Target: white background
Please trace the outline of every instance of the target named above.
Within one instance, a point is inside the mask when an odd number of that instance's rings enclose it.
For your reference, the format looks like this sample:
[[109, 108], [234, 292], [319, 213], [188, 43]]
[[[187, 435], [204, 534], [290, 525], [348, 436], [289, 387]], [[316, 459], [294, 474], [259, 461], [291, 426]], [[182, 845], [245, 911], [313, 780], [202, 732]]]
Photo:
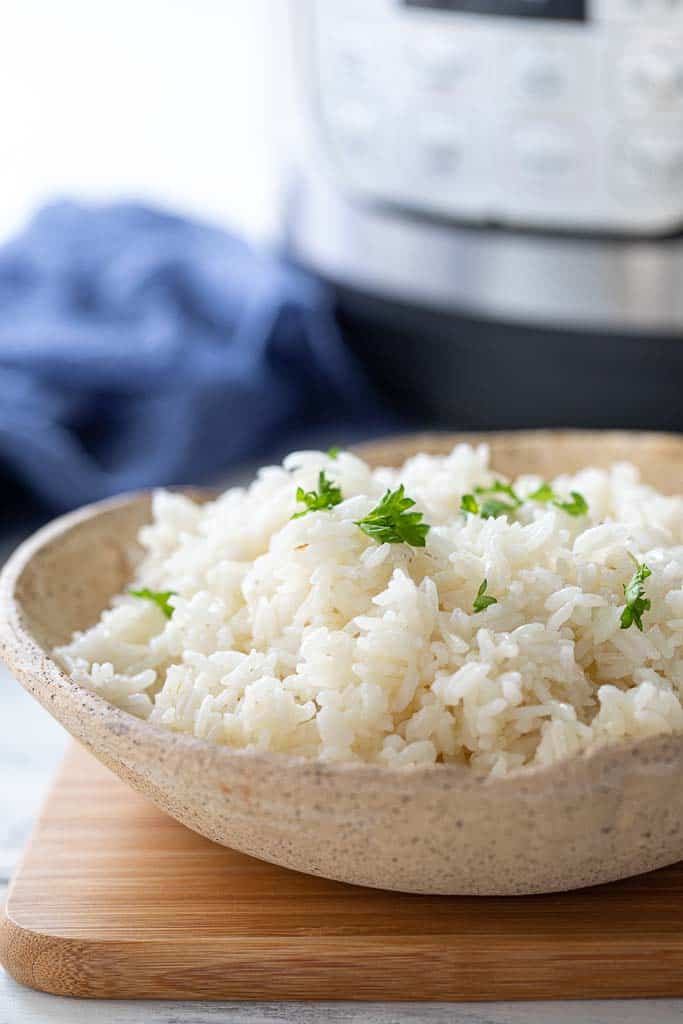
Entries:
[[285, 43], [285, 0], [0, 0], [0, 241], [19, 228], [34, 206], [57, 196], [141, 198], [213, 219], [258, 236], [271, 234], [276, 219], [279, 160], [272, 129], [280, 114], [271, 101], [278, 91], [273, 72]]

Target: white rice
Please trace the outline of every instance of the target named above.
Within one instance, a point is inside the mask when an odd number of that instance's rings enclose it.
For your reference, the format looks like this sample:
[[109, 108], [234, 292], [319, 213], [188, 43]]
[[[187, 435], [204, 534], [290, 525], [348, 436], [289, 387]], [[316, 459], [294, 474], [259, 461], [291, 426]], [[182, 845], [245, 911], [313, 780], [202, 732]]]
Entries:
[[[619, 463], [607, 471], [588, 469], [552, 482], [562, 497], [577, 489], [589, 503], [589, 515], [575, 518], [554, 507], [526, 501], [514, 516], [485, 519], [459, 512], [461, 495], [500, 477], [489, 468], [487, 447], [457, 446], [448, 457], [415, 456], [400, 469], [372, 469], [351, 453], [296, 452], [280, 466], [263, 469], [249, 489], [232, 489], [203, 507], [182, 496], [160, 491], [154, 496], [153, 521], [139, 536], [146, 553], [134, 586], [176, 591], [170, 620], [154, 603], [122, 593], [97, 624], [55, 652], [75, 681], [122, 708], [173, 730], [229, 746], [347, 761], [375, 761], [396, 766], [442, 762], [468, 763], [480, 771], [502, 774], [529, 765], [548, 764], [603, 742], [683, 730], [683, 497], [666, 497], [640, 482], [634, 466]], [[431, 526], [424, 548], [374, 542], [354, 524], [400, 482]], [[633, 556], [653, 571], [644, 586], [652, 607], [643, 616], [644, 631], [620, 628], [625, 586], [634, 572]], [[294, 518], [297, 486], [314, 490], [320, 468], [341, 488], [345, 500], [334, 508]], [[484, 578], [498, 603], [475, 615], [472, 602]], [[542, 481], [529, 475], [514, 482], [519, 495], [529, 495]]]

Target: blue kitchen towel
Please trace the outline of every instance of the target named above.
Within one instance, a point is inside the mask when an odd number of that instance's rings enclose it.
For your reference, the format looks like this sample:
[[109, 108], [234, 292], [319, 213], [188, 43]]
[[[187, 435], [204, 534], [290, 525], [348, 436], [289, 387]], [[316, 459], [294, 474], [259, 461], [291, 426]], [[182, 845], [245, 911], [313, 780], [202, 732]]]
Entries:
[[65, 509], [118, 492], [156, 484], [205, 481], [248, 456], [261, 454], [308, 427], [378, 431], [389, 427], [392, 421], [341, 338], [327, 289], [314, 279], [221, 230], [140, 205], [122, 204], [92, 207], [62, 201], [42, 209], [20, 237], [0, 249], [0, 469], [53, 509]]

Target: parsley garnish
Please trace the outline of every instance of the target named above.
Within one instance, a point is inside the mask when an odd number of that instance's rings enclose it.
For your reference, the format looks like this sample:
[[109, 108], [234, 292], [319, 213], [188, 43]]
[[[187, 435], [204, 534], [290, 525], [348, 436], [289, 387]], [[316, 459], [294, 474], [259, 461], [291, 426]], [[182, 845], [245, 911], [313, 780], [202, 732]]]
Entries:
[[475, 494], [501, 493], [507, 495], [512, 501], [515, 507], [519, 506], [523, 503], [513, 489], [511, 485], [507, 484], [500, 480], [496, 480], [491, 486], [481, 486], [475, 487]]
[[543, 482], [538, 489], [529, 495], [529, 500], [530, 500], [540, 503], [547, 503], [555, 500], [556, 496], [550, 484]]
[[300, 518], [309, 512], [323, 510], [329, 510], [343, 501], [341, 489], [327, 478], [323, 469], [318, 475], [318, 490], [306, 492], [301, 487], [297, 487], [296, 496], [297, 502], [304, 503], [306, 508], [292, 515], [292, 519]]
[[626, 605], [621, 616], [621, 629], [628, 629], [634, 622], [639, 631], [643, 632], [642, 614], [650, 609], [651, 601], [645, 596], [644, 587], [644, 581], [653, 574], [646, 564], [640, 564], [636, 562], [637, 569], [628, 583], [623, 586]]
[[480, 514], [483, 519], [494, 518], [511, 513], [515, 511], [516, 506], [510, 504], [499, 499], [491, 498], [487, 498], [481, 503]]
[[332, 460], [336, 460], [340, 453], [341, 449], [337, 446], [333, 446], [328, 449], [326, 455]]
[[[476, 495], [483, 496], [483, 500], [478, 501], [473, 494], [464, 494], [461, 500], [461, 510], [474, 514], [479, 514], [483, 519], [492, 518], [511, 513], [523, 503], [510, 485], [497, 480], [490, 486], [479, 486], [474, 489]], [[504, 501], [498, 498], [487, 496], [498, 493], [503, 494], [511, 501]]]
[[473, 610], [475, 614], [483, 611], [491, 605], [498, 603], [495, 597], [487, 595], [486, 592], [488, 584], [487, 580], [485, 577], [479, 588], [473, 604]]
[[474, 514], [479, 514], [479, 507], [478, 503], [472, 494], [464, 494], [461, 499], [461, 505], [460, 507], [463, 512]]
[[570, 491], [571, 501], [561, 501], [550, 485], [544, 482], [536, 491], [529, 495], [529, 499], [544, 504], [550, 503], [554, 506], [564, 511], [571, 516], [576, 517], [585, 515], [589, 512], [589, 507], [583, 495], [576, 491]]
[[564, 511], [571, 516], [578, 517], [586, 515], [589, 511], [589, 507], [583, 495], [576, 491], [570, 491], [571, 501], [561, 501], [557, 500], [553, 502], [555, 506]]
[[380, 502], [371, 512], [356, 524], [364, 533], [379, 543], [406, 543], [415, 547], [424, 547], [426, 535], [431, 527], [427, 524], [421, 522], [423, 515], [419, 512], [408, 512], [416, 503], [405, 495], [404, 487], [402, 483], [396, 491], [387, 490]]
[[[514, 513], [523, 503], [510, 484], [506, 484], [497, 479], [492, 485], [475, 487], [474, 494], [466, 494], [462, 496], [460, 509], [466, 513], [477, 514], [484, 518], [493, 518]], [[549, 503], [575, 517], [586, 515], [590, 509], [585, 499], [578, 491], [571, 491], [571, 500], [565, 501], [561, 500], [548, 483], [544, 483], [529, 496], [529, 500], [545, 504]], [[491, 495], [504, 494], [505, 500]]]
[[166, 618], [170, 619], [173, 613], [173, 608], [169, 603], [169, 598], [175, 594], [175, 591], [153, 591], [148, 588], [143, 588], [139, 589], [130, 589], [128, 593], [137, 598], [148, 600], [156, 604]]

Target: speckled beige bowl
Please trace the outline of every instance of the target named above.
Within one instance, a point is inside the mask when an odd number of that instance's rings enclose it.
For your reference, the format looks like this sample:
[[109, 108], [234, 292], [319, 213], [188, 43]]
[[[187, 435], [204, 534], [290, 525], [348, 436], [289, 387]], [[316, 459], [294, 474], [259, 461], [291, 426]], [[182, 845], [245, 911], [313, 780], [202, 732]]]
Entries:
[[[316, 763], [288, 757], [235, 751], [172, 733], [132, 717], [70, 682], [48, 652], [77, 629], [92, 625], [113, 594], [123, 590], [139, 552], [134, 538], [149, 516], [149, 497], [134, 495], [92, 506], [55, 520], [20, 547], [7, 564], [0, 581], [0, 650], [21, 683], [81, 742], [116, 773], [181, 822], [220, 843], [287, 867], [364, 885], [427, 893], [515, 894], [562, 890], [612, 880], [666, 865], [683, 857], [683, 736], [661, 737], [611, 747], [549, 767], [493, 781], [453, 765], [411, 769]], [[645, 477], [666, 492], [683, 492], [683, 439], [665, 435], [531, 432], [489, 435], [494, 465], [507, 475], [536, 470], [544, 476], [628, 458], [641, 467]], [[415, 450], [448, 451], [455, 439], [451, 434], [406, 438], [365, 447], [363, 454], [376, 464], [396, 464]]]

